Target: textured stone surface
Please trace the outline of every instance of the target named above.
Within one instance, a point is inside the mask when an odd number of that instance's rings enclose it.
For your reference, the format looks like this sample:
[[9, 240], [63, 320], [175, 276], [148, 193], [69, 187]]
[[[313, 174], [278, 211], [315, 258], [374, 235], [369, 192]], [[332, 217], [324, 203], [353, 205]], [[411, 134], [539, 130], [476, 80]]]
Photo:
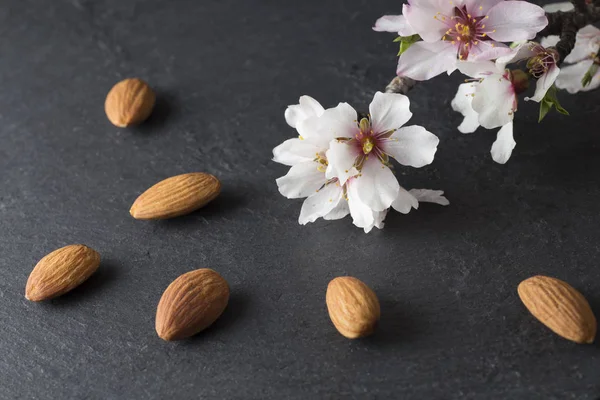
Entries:
[[[295, 133], [285, 123], [282, 111], [302, 94], [310, 94], [330, 107], [343, 100], [365, 110], [374, 91], [385, 86], [396, 68], [393, 36], [370, 31], [378, 15], [400, 12], [400, 2], [328, 0], [84, 1], [6, 0], [0, 10], [0, 398], [160, 399], [165, 398], [269, 399], [365, 398], [440, 399], [594, 399], [600, 395], [600, 345], [577, 346], [554, 335], [531, 317], [518, 299], [517, 283], [535, 273], [563, 278], [587, 296], [596, 314], [600, 314], [600, 185], [600, 140], [597, 127], [598, 91], [576, 96], [560, 93], [571, 118], [551, 114], [538, 126], [536, 106], [521, 102], [515, 127], [517, 146], [511, 160], [501, 167], [488, 154], [496, 132], [482, 130], [467, 136], [455, 130], [461, 118], [448, 107], [461, 76], [443, 77], [418, 86], [411, 94], [413, 120], [439, 135], [441, 142], [435, 163], [422, 169], [397, 168], [403, 186], [445, 189], [451, 206], [426, 205], [406, 216], [390, 212], [384, 230], [366, 235], [348, 220], [297, 225], [301, 202], [282, 199], [273, 181], [287, 170], [270, 161], [272, 148]], [[180, 274], [203, 266], [217, 270], [231, 285], [231, 303], [216, 325], [192, 340], [176, 344], [162, 342], [154, 331], [155, 308], [165, 287]], [[204, 171], [220, 177], [224, 191], [217, 201], [190, 216], [168, 221], [135, 221], [127, 212], [137, 196], [162, 178], [192, 171]], [[96, 275], [74, 292], [45, 304], [28, 303], [23, 296], [28, 274], [41, 257], [60, 246], [82, 242], [100, 251], [103, 261]], [[372, 287], [383, 303], [379, 332], [364, 341], [349, 341], [337, 333], [326, 314], [325, 291], [330, 278], [346, 274], [356, 276]], [[147, 80], [157, 91], [157, 109], [148, 122], [130, 131], [113, 127], [103, 113], [104, 96], [115, 82], [132, 75]]]

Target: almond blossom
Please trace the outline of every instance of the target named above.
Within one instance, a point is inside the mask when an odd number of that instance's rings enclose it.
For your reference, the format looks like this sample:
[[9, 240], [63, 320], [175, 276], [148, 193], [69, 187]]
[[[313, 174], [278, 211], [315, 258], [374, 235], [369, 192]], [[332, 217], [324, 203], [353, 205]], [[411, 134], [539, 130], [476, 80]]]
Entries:
[[[390, 207], [402, 213], [418, 208], [419, 201], [447, 205], [448, 201], [441, 191], [422, 189], [406, 190], [400, 186], [390, 169], [389, 160], [380, 148], [384, 146], [409, 165], [425, 165], [432, 161], [438, 141], [437, 137], [420, 127], [409, 127], [396, 134], [396, 128], [387, 130], [386, 126], [400, 126], [409, 119], [408, 100], [405, 96], [377, 93], [372, 104], [371, 113], [380, 117], [373, 120], [373, 126], [384, 129], [387, 137], [380, 137], [372, 132], [363, 132], [357, 120], [357, 112], [346, 103], [340, 103], [337, 107], [325, 110], [317, 101], [307, 96], [301, 97], [298, 105], [289, 106], [285, 114], [287, 123], [298, 130], [299, 137], [287, 140], [273, 150], [274, 161], [291, 166], [289, 172], [277, 180], [279, 191], [287, 198], [305, 198], [298, 222], [303, 225], [321, 218], [328, 220], [340, 219], [350, 214], [354, 224], [368, 232], [374, 227], [382, 229], [384, 219]], [[340, 177], [330, 171], [330, 147], [344, 140], [337, 135], [348, 132], [363, 135], [365, 149], [370, 147], [360, 165], [350, 166]], [[377, 163], [367, 162], [368, 154], [373, 152], [373, 156], [385, 157], [387, 165], [379, 164], [392, 175], [390, 180], [381, 180], [381, 171], [368, 169]], [[370, 205], [379, 195], [383, 196], [386, 206], [374, 208]], [[368, 118], [362, 118], [363, 129], [370, 122]], [[412, 131], [417, 136], [411, 139]], [[389, 190], [386, 186], [392, 186], [394, 190]], [[372, 193], [363, 193], [366, 189]]]
[[[592, 25], [588, 25], [577, 32], [575, 46], [569, 55], [565, 58], [564, 62], [572, 65], [563, 66], [556, 80], [556, 86], [561, 89], [565, 89], [570, 93], [576, 93], [580, 91], [587, 91], [595, 89], [600, 86], [600, 74], [596, 66], [600, 64], [598, 57], [598, 53], [600, 49], [600, 30]], [[550, 36], [542, 39], [542, 45], [547, 46], [555, 46], [559, 39], [559, 36]], [[585, 76], [590, 71], [590, 81], [588, 85], [584, 86], [582, 82]]]
[[347, 104], [340, 104], [342, 118], [330, 122], [326, 129], [334, 132], [337, 137], [330, 145], [326, 155], [329, 162], [326, 172], [326, 178], [338, 178], [342, 185], [351, 177], [355, 177], [353, 184], [356, 188], [357, 197], [373, 211], [382, 211], [390, 207], [397, 198], [401, 188], [390, 167], [390, 157], [396, 159], [400, 164], [417, 168], [430, 164], [433, 160], [439, 141], [437, 137], [420, 126], [402, 127], [411, 117], [408, 98], [404, 95], [377, 92], [369, 107], [370, 117], [358, 120], [356, 111]]
[[445, 72], [449, 74], [457, 68], [457, 60], [475, 61], [480, 60], [490, 60], [510, 53], [510, 49], [500, 42], [511, 42], [533, 39], [548, 23], [544, 10], [539, 6], [523, 1], [483, 0], [459, 0], [455, 1], [437, 0], [409, 0], [409, 4], [403, 7], [403, 18], [392, 16], [384, 16], [377, 21], [374, 29], [380, 31], [390, 31], [397, 32], [402, 36], [412, 32], [418, 34], [424, 40], [411, 45], [400, 57], [396, 74], [418, 80], [426, 80]]

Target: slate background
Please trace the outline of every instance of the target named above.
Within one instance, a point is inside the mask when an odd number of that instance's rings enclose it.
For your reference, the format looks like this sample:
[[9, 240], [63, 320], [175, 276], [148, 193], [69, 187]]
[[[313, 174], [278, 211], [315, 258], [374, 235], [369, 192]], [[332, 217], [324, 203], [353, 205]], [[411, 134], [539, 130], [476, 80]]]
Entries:
[[[400, 12], [400, 3], [393, 0], [364, 1], [323, 0], [85, 1], [1, 0], [0, 13], [0, 399], [158, 399], [162, 398], [251, 399], [596, 399], [600, 394], [600, 345], [579, 346], [557, 337], [526, 313], [516, 294], [517, 283], [533, 274], [547, 274], [566, 280], [583, 292], [600, 315], [600, 238], [598, 92], [561, 96], [571, 118], [551, 115], [538, 126], [536, 106], [521, 101], [515, 124], [517, 147], [505, 166], [495, 164], [488, 153], [496, 132], [482, 130], [467, 136], [455, 130], [461, 119], [448, 105], [461, 78], [458, 74], [424, 83], [411, 92], [412, 123], [423, 124], [442, 139], [434, 164], [421, 169], [397, 168], [404, 187], [442, 188], [452, 203], [449, 207], [426, 205], [406, 216], [390, 212], [385, 229], [366, 235], [349, 220], [297, 225], [301, 202], [280, 197], [274, 181], [287, 169], [270, 161], [272, 147], [295, 134], [282, 118], [285, 107], [308, 93], [329, 107], [346, 100], [364, 111], [375, 91], [384, 87], [395, 72], [395, 46], [392, 35], [374, 33], [370, 28], [379, 15]], [[231, 283], [232, 297], [227, 311], [211, 329], [189, 341], [174, 344], [161, 341], [154, 332], [155, 307], [165, 287], [180, 274], [201, 267], [215, 268]], [[193, 170], [217, 174], [225, 187], [219, 200], [190, 216], [163, 222], [135, 221], [127, 211], [139, 193], [163, 178]], [[104, 257], [97, 275], [72, 293], [41, 305], [23, 299], [26, 278], [37, 261], [51, 250], [72, 243], [86, 243]], [[383, 307], [379, 331], [367, 340], [349, 341], [337, 334], [327, 316], [324, 298], [328, 280], [347, 273], [363, 280], [378, 293]], [[131, 75], [148, 80], [158, 93], [158, 106], [150, 120], [136, 129], [117, 129], [109, 124], [103, 112], [104, 96], [115, 82]]]

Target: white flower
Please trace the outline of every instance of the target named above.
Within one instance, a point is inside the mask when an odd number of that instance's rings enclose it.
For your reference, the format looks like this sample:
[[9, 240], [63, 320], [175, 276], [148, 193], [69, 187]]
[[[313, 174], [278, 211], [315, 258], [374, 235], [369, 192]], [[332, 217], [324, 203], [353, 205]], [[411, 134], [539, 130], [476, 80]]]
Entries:
[[[600, 86], [600, 71], [597, 70], [592, 76], [590, 83], [584, 87], [582, 83], [583, 78], [594, 65], [599, 63], [598, 57], [598, 53], [600, 49], [600, 30], [592, 25], [588, 25], [580, 30], [577, 34], [575, 46], [569, 55], [565, 59], [565, 63], [573, 63], [573, 65], [563, 66], [559, 75], [556, 81], [556, 86], [561, 89], [565, 89], [570, 93], [576, 93], [580, 91], [587, 91], [595, 89]], [[557, 40], [553, 37], [544, 38], [547, 42]]]
[[326, 172], [326, 178], [338, 178], [343, 185], [349, 177], [357, 177], [352, 184], [356, 189], [357, 196], [366, 205], [374, 211], [383, 211], [390, 207], [399, 194], [400, 186], [389, 166], [389, 157], [394, 158], [403, 165], [419, 167], [432, 163], [439, 141], [437, 137], [420, 126], [402, 127], [411, 117], [408, 98], [404, 95], [377, 92], [369, 107], [371, 118], [363, 118], [357, 124], [357, 112], [346, 104], [340, 104], [340, 115], [345, 117], [328, 122], [327, 130], [334, 132], [337, 139], [332, 142], [326, 154], [329, 163]]
[[[469, 133], [474, 132], [480, 126], [479, 121], [479, 115], [472, 107], [472, 102], [479, 82], [469, 82], [460, 85], [456, 94], [451, 103], [452, 108], [456, 111], [461, 113], [464, 117], [463, 121], [458, 128], [461, 133]], [[493, 144], [491, 150], [492, 159], [496, 162], [502, 164], [506, 163], [510, 157], [516, 144], [513, 137], [513, 122], [511, 121], [502, 126], [498, 133], [496, 141]]]
[[548, 23], [543, 9], [536, 5], [523, 1], [483, 0], [458, 0], [457, 2], [445, 0], [409, 0], [409, 4], [403, 7], [403, 18], [386, 16], [376, 22], [375, 30], [383, 31], [416, 32], [424, 41], [413, 44], [400, 56], [397, 72], [399, 76], [406, 76], [416, 80], [427, 80], [444, 72], [451, 73], [456, 69], [457, 59], [473, 61], [480, 60], [490, 60], [509, 53], [511, 49], [499, 42], [510, 42], [533, 39]]
[[475, 88], [473, 93], [472, 108], [478, 115], [478, 121], [480, 125], [487, 129], [491, 129], [503, 126], [512, 121], [517, 108], [516, 88], [513, 84], [513, 75], [510, 71], [505, 69], [504, 65], [488, 61], [480, 62], [465, 62], [459, 63], [459, 68], [461, 72], [473, 78], [478, 79], [479, 83]]
[[509, 63], [515, 63], [527, 59], [527, 67], [531, 75], [537, 79], [535, 92], [533, 98], [525, 97], [526, 101], [531, 100], [539, 102], [543, 99], [547, 92], [554, 84], [560, 72], [560, 68], [557, 65], [558, 57], [558, 52], [554, 49], [550, 48], [546, 48], [542, 45], [534, 42], [524, 42], [514, 49], [512, 54], [498, 58], [496, 62], [500, 65], [505, 65]]
[[[384, 128], [388, 126], [401, 126], [411, 115], [408, 106], [408, 99], [402, 95], [390, 95], [377, 93], [371, 107], [371, 113], [379, 118], [364, 119], [359, 126], [355, 111], [347, 103], [340, 103], [337, 107], [325, 110], [313, 99], [307, 96], [301, 97], [300, 104], [288, 107], [286, 118], [289, 125], [295, 127], [300, 134], [300, 138], [288, 140], [273, 150], [275, 161], [291, 166], [290, 172], [277, 180], [280, 193], [289, 198], [307, 197], [302, 207], [298, 223], [303, 225], [321, 218], [328, 220], [340, 219], [350, 214], [354, 224], [368, 232], [375, 227], [381, 229], [390, 206], [402, 213], [407, 213], [413, 208], [418, 208], [419, 201], [431, 202], [443, 205], [449, 204], [442, 192], [422, 189], [408, 191], [400, 187], [388, 166], [378, 162], [367, 162], [367, 156], [372, 153], [387, 160], [387, 153], [382, 153], [384, 147], [408, 165], [425, 165], [432, 161], [438, 141], [437, 137], [420, 127], [410, 127], [399, 130]], [[349, 143], [352, 139], [340, 139], [340, 134], [352, 134], [357, 141], [359, 133], [363, 141], [363, 159], [360, 165], [350, 166], [340, 177], [331, 172], [326, 176], [325, 171], [330, 172], [330, 147], [338, 144], [351, 148]], [[373, 208], [370, 204], [381, 204], [380, 193], [388, 206]], [[385, 137], [375, 134], [375, 129], [385, 129]], [[379, 166], [390, 173], [392, 178], [373, 167]], [[372, 124], [374, 129], [368, 132], [360, 129]], [[334, 150], [333, 159], [339, 154]]]
[[548, 13], [552, 13], [560, 11], [565, 12], [567, 12], [573, 10], [574, 8], [573, 4], [570, 2], [556, 2], [558, 3], [553, 3], [543, 6], [544, 11]]
[[375, 24], [373, 30], [380, 32], [393, 32], [398, 33], [399, 36], [410, 36], [416, 34], [416, 32], [410, 25], [406, 19], [403, 15], [387, 15], [389, 16], [384, 16], [378, 19]]

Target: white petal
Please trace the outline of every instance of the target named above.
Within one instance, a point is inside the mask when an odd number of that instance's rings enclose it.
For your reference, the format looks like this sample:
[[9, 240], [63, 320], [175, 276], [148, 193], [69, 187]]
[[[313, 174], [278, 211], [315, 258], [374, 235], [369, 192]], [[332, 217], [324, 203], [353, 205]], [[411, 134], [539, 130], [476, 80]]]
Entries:
[[410, 192], [405, 190], [401, 185], [399, 188], [399, 192], [397, 198], [393, 202], [391, 206], [397, 211], [404, 214], [408, 214], [412, 208], [418, 209], [418, 201], [416, 197]]
[[300, 163], [314, 160], [316, 154], [323, 150], [310, 141], [297, 138], [286, 140], [286, 141], [273, 149], [273, 161], [290, 166]]
[[473, 94], [478, 84], [477, 82], [468, 82], [460, 85], [456, 94], [451, 103], [453, 110], [461, 113], [464, 117], [462, 123], [458, 126], [458, 130], [462, 133], [472, 133], [479, 127], [478, 116], [477, 112], [474, 111], [472, 107]]
[[[541, 39], [540, 44], [545, 48], [552, 47], [556, 45], [560, 39], [561, 38], [557, 35], [549, 35], [551, 36], [544, 37]], [[570, 4], [572, 3], [567, 3]]]
[[299, 98], [299, 104], [295, 105], [289, 105], [285, 112], [285, 117], [286, 121], [291, 127], [296, 128], [297, 124], [301, 121], [309, 117], [314, 116], [320, 116], [324, 111], [324, 110], [320, 103], [311, 97], [306, 95]]
[[352, 216], [354, 225], [363, 228], [371, 226], [374, 224], [374, 220], [373, 211], [368, 206], [361, 202], [358, 196], [357, 189], [354, 184], [355, 184], [355, 180], [354, 180], [348, 184], [347, 188], [348, 200], [348, 204], [351, 216]]
[[570, 54], [563, 60], [568, 63], [575, 63], [584, 59], [593, 58], [591, 55], [598, 53], [600, 45], [600, 30], [592, 25], [588, 25], [577, 32], [575, 45]]
[[384, 223], [383, 222], [387, 214], [388, 210], [384, 210], [384, 211], [377, 212], [373, 212], [373, 218], [374, 220], [372, 225], [366, 226], [363, 228], [365, 233], [369, 233], [373, 228], [373, 227], [377, 227], [379, 229], [383, 229], [384, 225]]
[[596, 73], [589, 85], [584, 88], [582, 84], [582, 79], [593, 63], [593, 60], [585, 60], [575, 64], [563, 67], [556, 81], [556, 86], [561, 89], [564, 89], [573, 94], [582, 91], [587, 91], [592, 90], [598, 87], [600, 83], [600, 73]]
[[476, 89], [472, 104], [473, 109], [479, 114], [479, 122], [484, 128], [491, 129], [505, 125], [513, 119], [516, 106], [516, 97], [511, 82], [499, 74], [494, 74], [483, 79]]
[[502, 43], [491, 40], [485, 41], [479, 41], [477, 45], [473, 45], [470, 50], [469, 53], [468, 61], [479, 61], [492, 60], [511, 54], [512, 50], [509, 47]]
[[457, 48], [448, 41], [440, 41], [435, 43], [419, 42], [413, 44], [400, 56], [397, 69], [398, 76], [405, 76], [420, 81], [430, 79], [444, 72], [452, 73], [456, 68]]
[[450, 204], [447, 198], [443, 196], [444, 192], [440, 190], [420, 189], [411, 189], [409, 192], [420, 202], [425, 202], [434, 203], [445, 206]]
[[341, 185], [344, 185], [347, 179], [358, 174], [358, 172], [354, 166], [356, 159], [359, 155], [356, 148], [342, 141], [334, 140], [330, 143], [330, 149], [326, 151], [326, 155], [328, 162], [328, 166], [326, 170], [326, 175], [327, 179], [338, 178]]
[[496, 63], [499, 70], [504, 69], [507, 64], [511, 63], [515, 63], [522, 60], [527, 59], [535, 55], [537, 51], [534, 51], [536, 44], [532, 42], [526, 42], [522, 43], [514, 49], [511, 49], [510, 53], [506, 55], [497, 58]]
[[416, 1], [410, 1], [410, 6], [404, 7], [403, 12], [408, 22], [421, 37], [424, 40], [428, 42], [435, 42], [440, 40], [449, 27], [440, 19], [436, 19], [433, 17], [439, 14], [449, 17], [454, 15], [454, 4], [446, 0], [418, 0]]
[[488, 13], [489, 18], [486, 24], [486, 29], [489, 31], [488, 36], [493, 39], [502, 42], [509, 42], [533, 39], [548, 23], [544, 10], [540, 7], [534, 4], [524, 1], [519, 1], [510, 0], [501, 2], [490, 9]]
[[374, 25], [373, 30], [380, 32], [391, 32], [398, 33], [399, 36], [410, 36], [415, 34], [416, 32], [410, 25], [406, 19], [403, 15], [387, 15], [389, 16], [384, 16], [378, 19]]
[[380, 140], [380, 146], [386, 154], [396, 159], [400, 164], [417, 168], [430, 164], [434, 158], [439, 141], [438, 137], [420, 126], [414, 125], [401, 128], [395, 132], [389, 139]]
[[553, 13], [558, 11], [562, 11], [565, 12], [573, 10], [574, 8], [573, 4], [570, 2], [559, 2], [555, 3], [551, 3], [543, 6], [544, 11], [548, 12], [549, 13]]
[[399, 185], [395, 176], [391, 170], [374, 157], [370, 157], [364, 164], [360, 175], [353, 179], [352, 184], [360, 201], [374, 211], [382, 211], [389, 208], [398, 195], [399, 189]]
[[504, 0], [478, 0], [480, 1], [469, 2], [473, 5], [470, 7], [468, 7], [474, 17], [482, 16], [486, 15], [491, 8]]
[[317, 144], [325, 150], [328, 146], [330, 141], [335, 138], [342, 137], [354, 137], [358, 130], [356, 111], [348, 103], [339, 103], [336, 107], [325, 110], [320, 117], [310, 117], [300, 122], [297, 127], [298, 132], [303, 138], [308, 139]]
[[470, 77], [475, 78], [482, 78], [494, 73], [498, 73], [499, 70], [496, 64], [492, 61], [486, 60], [480, 61], [462, 61], [457, 63], [457, 66], [460, 72]]
[[342, 197], [342, 188], [335, 183], [330, 183], [306, 199], [303, 203], [299, 219], [299, 224], [304, 225], [328, 214], [334, 209], [335, 209], [340, 201], [345, 201]]
[[289, 171], [285, 176], [281, 177], [276, 180], [280, 193], [284, 196], [291, 199], [296, 198], [301, 198], [309, 196], [316, 192], [326, 181], [324, 174], [317, 169], [319, 165], [317, 162], [309, 161], [292, 166]]
[[525, 96], [526, 101], [533, 100], [531, 101], [539, 102], [543, 99], [546, 93], [555, 82], [560, 72], [560, 68], [555, 65], [553, 65], [550, 69], [539, 78], [536, 83], [536, 88], [534, 96], [530, 98]]
[[505, 164], [511, 156], [512, 151], [516, 145], [513, 136], [513, 123], [511, 122], [502, 127], [498, 132], [496, 141], [493, 144], [491, 150], [491, 154], [494, 161], [500, 164]]
[[338, 205], [327, 214], [322, 217], [326, 220], [334, 220], [341, 219], [348, 215], [350, 212], [348, 201], [342, 197], [338, 203]]
[[412, 114], [409, 109], [410, 102], [407, 96], [401, 94], [377, 92], [369, 106], [369, 110], [371, 118], [371, 124], [372, 128], [375, 133], [382, 133], [390, 130], [397, 129], [404, 125], [412, 116]]

